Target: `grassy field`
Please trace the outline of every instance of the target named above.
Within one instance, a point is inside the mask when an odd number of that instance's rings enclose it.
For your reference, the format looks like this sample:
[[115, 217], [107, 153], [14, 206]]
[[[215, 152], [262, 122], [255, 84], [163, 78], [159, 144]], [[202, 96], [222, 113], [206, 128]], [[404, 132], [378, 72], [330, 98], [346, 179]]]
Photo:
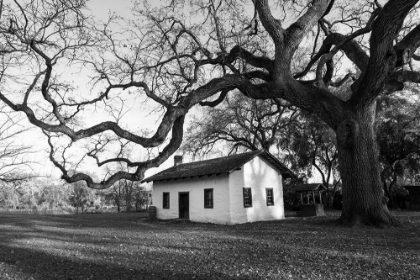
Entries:
[[386, 229], [366, 228], [351, 229], [335, 226], [332, 222], [339, 213], [331, 213], [325, 218], [291, 218], [281, 221], [228, 226], [174, 221], [149, 222], [143, 214], [103, 214], [54, 216], [50, 215], [0, 215], [0, 279], [420, 279], [420, 212], [396, 212], [406, 227]]

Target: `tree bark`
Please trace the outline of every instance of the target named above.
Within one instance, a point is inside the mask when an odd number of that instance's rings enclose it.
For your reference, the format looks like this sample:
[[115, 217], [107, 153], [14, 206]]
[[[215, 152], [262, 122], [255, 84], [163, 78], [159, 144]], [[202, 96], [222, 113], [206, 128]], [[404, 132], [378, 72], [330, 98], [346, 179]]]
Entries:
[[348, 111], [347, 118], [337, 127], [337, 142], [339, 154], [339, 167], [342, 179], [343, 189], [343, 207], [341, 216], [339, 222], [346, 225], [355, 226], [360, 224], [380, 226], [391, 225], [399, 225], [399, 223], [390, 213], [387, 207], [382, 186], [380, 177], [379, 152], [374, 131], [376, 101], [368, 107], [359, 107]]
[[120, 199], [116, 200], [117, 207], [117, 211], [119, 214], [120, 210], [120, 200], [118, 200]]

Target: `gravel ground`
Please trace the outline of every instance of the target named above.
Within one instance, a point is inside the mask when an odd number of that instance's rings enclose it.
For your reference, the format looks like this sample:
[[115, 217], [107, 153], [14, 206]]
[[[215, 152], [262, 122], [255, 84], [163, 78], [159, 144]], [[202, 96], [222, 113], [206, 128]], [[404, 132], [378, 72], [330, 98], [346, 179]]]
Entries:
[[370, 228], [347, 228], [335, 226], [332, 222], [339, 213], [331, 213], [325, 218], [289, 218], [282, 221], [253, 223], [231, 226], [195, 223], [183, 221], [148, 221], [144, 213], [99, 214], [81, 215], [0, 215], [0, 279], [186, 279], [420, 279], [420, 212], [395, 212], [404, 223], [405, 227], [384, 229]]

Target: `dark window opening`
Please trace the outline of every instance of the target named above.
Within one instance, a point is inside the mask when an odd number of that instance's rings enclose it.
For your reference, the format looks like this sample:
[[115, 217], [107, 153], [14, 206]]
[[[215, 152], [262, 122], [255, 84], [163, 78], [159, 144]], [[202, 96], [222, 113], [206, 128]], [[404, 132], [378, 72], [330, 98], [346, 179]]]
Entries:
[[244, 188], [243, 191], [244, 207], [252, 207], [252, 195], [251, 188]]
[[165, 209], [169, 209], [170, 207], [170, 193], [168, 192], [164, 192], [163, 195], [163, 208]]
[[273, 189], [271, 188], [266, 188], [266, 196], [267, 206], [271, 206], [274, 205], [274, 200]]
[[213, 208], [213, 189], [204, 189], [204, 208]]

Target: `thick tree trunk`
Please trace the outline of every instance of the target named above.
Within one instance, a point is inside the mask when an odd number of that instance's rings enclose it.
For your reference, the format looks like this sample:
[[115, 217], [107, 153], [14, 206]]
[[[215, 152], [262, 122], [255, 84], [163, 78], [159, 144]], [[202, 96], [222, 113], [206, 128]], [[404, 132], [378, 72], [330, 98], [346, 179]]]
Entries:
[[350, 117], [341, 123], [337, 130], [337, 142], [339, 153], [339, 165], [343, 187], [343, 205], [342, 214], [339, 222], [343, 224], [354, 226], [360, 224], [381, 226], [390, 225], [399, 225], [398, 221], [391, 215], [387, 207], [381, 182], [380, 175], [380, 167], [378, 157], [379, 154], [374, 131], [375, 112], [376, 104], [374, 104], [368, 108], [357, 108], [354, 113], [349, 114]]
[[118, 200], [116, 200], [117, 210], [118, 214], [120, 211], [120, 201]]

